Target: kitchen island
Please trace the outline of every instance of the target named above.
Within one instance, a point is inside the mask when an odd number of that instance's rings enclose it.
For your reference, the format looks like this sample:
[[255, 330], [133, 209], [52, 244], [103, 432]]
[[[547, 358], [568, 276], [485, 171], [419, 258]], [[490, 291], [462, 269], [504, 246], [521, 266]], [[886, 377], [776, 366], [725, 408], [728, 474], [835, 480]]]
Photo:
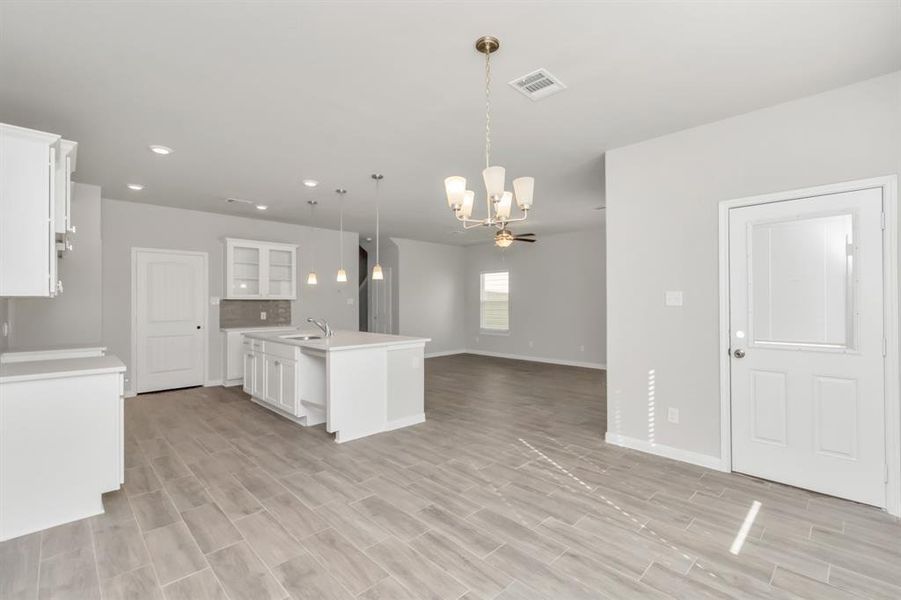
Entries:
[[117, 357], [107, 354], [99, 347], [45, 349], [41, 351], [0, 354], [0, 541], [9, 539], [72, 521], [103, 513], [102, 494], [119, 488], [124, 481], [124, 378], [126, 367]]
[[337, 331], [329, 338], [316, 331], [298, 330], [294, 332], [252, 332], [244, 334], [244, 389], [255, 402], [303, 426], [326, 424], [326, 430], [334, 434], [337, 443], [424, 422], [424, 378], [423, 371], [424, 345], [430, 339], [350, 331]]

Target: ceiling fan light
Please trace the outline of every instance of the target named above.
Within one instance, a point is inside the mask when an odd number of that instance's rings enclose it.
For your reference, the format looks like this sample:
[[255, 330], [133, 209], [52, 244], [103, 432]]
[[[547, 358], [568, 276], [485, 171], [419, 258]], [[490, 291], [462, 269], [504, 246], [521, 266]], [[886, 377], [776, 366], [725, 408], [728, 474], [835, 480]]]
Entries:
[[342, 268], [340, 268], [337, 273], [336, 281], [340, 283], [344, 283], [347, 282], [347, 275], [346, 271]]
[[316, 285], [318, 284], [318, 280], [316, 272], [312, 271], [308, 274], [307, 283], [309, 285]]
[[500, 166], [490, 166], [483, 170], [483, 176], [484, 182], [488, 196], [493, 199], [500, 198], [504, 192], [505, 178], [505, 168]]
[[445, 179], [445, 188], [448, 202], [448, 206], [454, 210], [459, 210], [463, 203], [466, 184], [466, 180], [464, 177], [456, 176], [452, 176]]
[[511, 214], [513, 194], [507, 191], [504, 191], [499, 202], [498, 201], [496, 213], [498, 219], [503, 220], [509, 219]]
[[509, 230], [504, 229], [495, 234], [495, 245], [499, 247], [504, 248], [508, 247], [514, 242], [514, 237]]
[[533, 203], [534, 181], [534, 177], [521, 177], [513, 180], [513, 187], [517, 206], [522, 210], [526, 210], [530, 209]]
[[474, 199], [475, 192], [471, 190], [465, 190], [462, 206], [460, 211], [463, 217], [467, 218], [471, 217], [473, 209]]
[[382, 280], [384, 279], [382, 270], [381, 265], [377, 263], [373, 268], [372, 273], [372, 280]]

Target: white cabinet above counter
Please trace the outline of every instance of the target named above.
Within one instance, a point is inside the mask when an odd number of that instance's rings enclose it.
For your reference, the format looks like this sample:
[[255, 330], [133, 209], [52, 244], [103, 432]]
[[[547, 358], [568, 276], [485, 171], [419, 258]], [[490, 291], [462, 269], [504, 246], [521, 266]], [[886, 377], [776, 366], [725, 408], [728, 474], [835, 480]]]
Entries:
[[63, 139], [58, 135], [0, 123], [0, 296], [13, 297], [53, 297], [62, 292], [62, 284], [57, 275], [57, 233], [61, 238], [61, 251], [65, 252], [68, 246], [65, 236], [72, 227], [70, 220], [71, 190], [71, 174], [74, 169], [77, 144]]
[[423, 357], [424, 345], [429, 339], [338, 330], [332, 337], [319, 337], [318, 332], [298, 332], [293, 333], [253, 332], [244, 334], [244, 390], [259, 404], [305, 427], [326, 422], [326, 430], [335, 434], [335, 440], [340, 443], [425, 421]]
[[296, 291], [296, 261], [297, 245], [232, 238], [226, 238], [226, 261], [225, 298], [230, 300], [251, 299], [280, 299], [295, 300], [297, 296]]

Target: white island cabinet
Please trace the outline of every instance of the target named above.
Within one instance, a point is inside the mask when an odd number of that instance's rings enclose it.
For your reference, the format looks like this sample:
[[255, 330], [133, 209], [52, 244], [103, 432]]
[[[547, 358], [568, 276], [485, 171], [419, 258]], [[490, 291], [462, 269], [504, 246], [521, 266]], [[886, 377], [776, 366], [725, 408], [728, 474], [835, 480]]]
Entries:
[[[324, 423], [339, 443], [419, 423], [424, 422], [424, 377], [423, 370], [424, 346], [429, 339], [359, 332], [338, 331], [330, 338], [319, 337], [318, 332], [297, 332], [289, 333], [255, 332], [244, 333], [244, 389], [254, 401], [301, 425], [308, 426]], [[309, 335], [315, 339], [302, 339]]]
[[[114, 356], [97, 354], [95, 348], [82, 351], [55, 351], [44, 353], [43, 360], [21, 360], [22, 354], [0, 364], [0, 541], [9, 539], [104, 512], [101, 495], [119, 488], [124, 481], [124, 364]], [[57, 358], [46, 359], [51, 353]]]

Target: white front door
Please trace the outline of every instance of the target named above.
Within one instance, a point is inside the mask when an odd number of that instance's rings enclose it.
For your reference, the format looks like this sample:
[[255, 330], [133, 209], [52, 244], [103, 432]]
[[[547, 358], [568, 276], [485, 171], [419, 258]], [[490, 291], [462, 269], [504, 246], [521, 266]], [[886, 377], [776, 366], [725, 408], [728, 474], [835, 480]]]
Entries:
[[883, 282], [882, 189], [877, 188], [736, 208], [729, 210], [731, 378], [733, 470], [807, 489], [882, 507], [886, 505], [885, 468], [885, 408], [883, 346]]
[[205, 299], [206, 264], [204, 255], [198, 254], [137, 249], [135, 259], [136, 295], [135, 336], [136, 393], [203, 385], [204, 373], [206, 324]]

